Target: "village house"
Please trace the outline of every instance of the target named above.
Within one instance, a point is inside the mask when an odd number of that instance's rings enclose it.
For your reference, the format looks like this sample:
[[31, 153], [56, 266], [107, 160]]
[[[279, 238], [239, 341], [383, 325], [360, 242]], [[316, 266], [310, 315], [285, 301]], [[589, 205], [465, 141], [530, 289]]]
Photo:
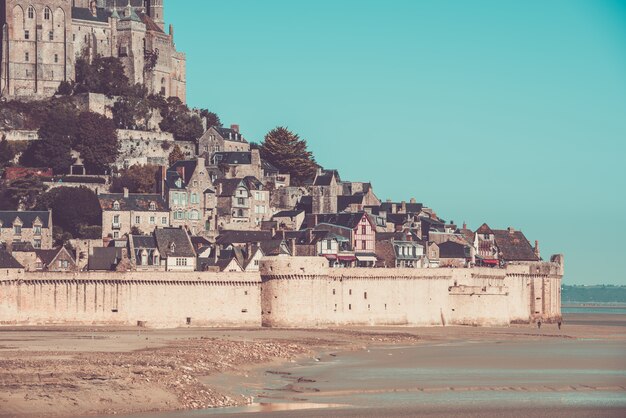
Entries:
[[53, 236], [52, 211], [0, 211], [0, 244], [10, 249], [13, 243], [30, 243], [34, 249], [51, 249], [53, 244]]
[[443, 268], [447, 267], [460, 268], [469, 266], [471, 261], [471, 254], [470, 247], [454, 241], [446, 241], [438, 244], [439, 250], [439, 267]]
[[529, 262], [540, 261], [539, 245], [536, 240], [534, 248], [522, 232], [510, 227], [505, 230], [493, 230], [485, 223], [478, 228], [474, 235], [475, 242], [475, 246], [478, 250], [476, 264], [484, 266], [503, 266], [507, 263], [512, 262]]
[[278, 229], [285, 230], [298, 230], [300, 229], [305, 218], [305, 212], [302, 210], [288, 210], [284, 211], [281, 211], [273, 215], [272, 220], [276, 222]]
[[189, 236], [185, 230], [181, 228], [163, 228], [154, 231], [154, 235], [161, 260], [161, 264], [165, 266], [165, 271], [196, 271], [196, 254]]
[[245, 178], [225, 179], [219, 179], [214, 183], [217, 196], [217, 205], [218, 225], [220, 229], [241, 229], [260, 228], [261, 222], [271, 219], [270, 202], [270, 191], [263, 190], [263, 186], [256, 178], [250, 177]]
[[12, 255], [23, 265], [25, 270], [31, 272], [73, 272], [79, 270], [74, 256], [64, 247], [60, 247], [53, 249], [34, 249], [30, 243], [20, 243], [21, 245], [13, 245]]
[[158, 227], [168, 227], [170, 224], [170, 214], [165, 201], [161, 195], [157, 194], [130, 194], [126, 188], [123, 194], [102, 194], [97, 196], [102, 210], [102, 234], [103, 238], [111, 238], [116, 239], [121, 238], [130, 234], [149, 234]]
[[128, 240], [129, 248], [129, 253], [132, 269], [136, 271], [165, 271], [165, 265], [161, 263], [161, 258], [157, 243], [154, 234], [150, 235], [131, 235]]
[[358, 267], [373, 267], [377, 260], [376, 253], [376, 226], [370, 215], [365, 212], [359, 212], [357, 213], [321, 214], [307, 215], [306, 223], [308, 227], [313, 227], [317, 230], [327, 230], [342, 235], [341, 229], [333, 228], [338, 226], [348, 230], [350, 242], [355, 253], [356, 262]]
[[425, 249], [422, 243], [412, 240], [412, 234], [400, 233], [376, 233], [376, 254], [378, 258], [377, 267], [396, 268], [418, 268], [423, 266], [425, 255]]
[[241, 133], [240, 134], [239, 125], [232, 124], [230, 128], [216, 127], [211, 127], [198, 139], [198, 155], [210, 161], [213, 154], [220, 152], [250, 152], [250, 146]]
[[217, 198], [203, 157], [196, 160], [185, 160], [177, 162], [160, 175], [159, 190], [166, 198], [170, 211], [170, 223], [172, 227], [184, 227], [193, 235], [214, 236], [217, 228], [217, 213], [216, 209]]
[[341, 179], [337, 170], [326, 170], [319, 168], [311, 188], [311, 198], [312, 202], [311, 211], [306, 213], [320, 214], [325, 213], [337, 213], [337, 198], [339, 194], [340, 183]]

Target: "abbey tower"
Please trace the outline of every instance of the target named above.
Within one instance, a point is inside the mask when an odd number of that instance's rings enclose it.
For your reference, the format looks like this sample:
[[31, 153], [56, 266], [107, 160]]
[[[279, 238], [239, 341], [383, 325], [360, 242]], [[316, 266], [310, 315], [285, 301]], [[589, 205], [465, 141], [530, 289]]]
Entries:
[[[62, 81], [73, 81], [75, 76], [74, 65], [78, 57], [113, 56], [121, 59], [131, 82], [145, 84], [151, 92], [177, 97], [186, 102], [186, 56], [175, 48], [172, 25], [165, 33], [163, 0], [0, 0], [0, 52], [0, 96], [5, 97], [47, 97], [53, 95]], [[155, 65], [146, 65], [146, 57], [157, 55]]]

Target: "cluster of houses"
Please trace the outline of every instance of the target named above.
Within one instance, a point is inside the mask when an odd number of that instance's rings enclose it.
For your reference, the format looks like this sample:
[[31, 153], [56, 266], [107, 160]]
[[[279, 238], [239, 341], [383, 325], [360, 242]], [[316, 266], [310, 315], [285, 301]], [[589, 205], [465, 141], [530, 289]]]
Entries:
[[522, 232], [513, 229], [495, 230], [484, 224], [475, 230], [444, 221], [431, 209], [412, 199], [407, 202], [380, 201], [375, 194], [371, 183], [342, 180], [337, 170], [319, 169], [313, 181], [300, 186], [291, 186], [289, 177], [261, 158], [240, 133], [237, 125], [227, 128], [211, 128], [198, 140], [196, 156], [161, 168], [157, 176], [157, 192], [153, 194], [109, 193], [101, 182], [95, 182], [87, 176], [74, 176], [72, 186], [87, 186], [97, 191], [102, 213], [102, 238], [97, 240], [73, 240], [64, 246], [54, 247], [52, 214], [48, 212], [0, 211], [0, 268], [21, 268], [30, 271], [258, 271], [260, 259], [267, 256], [324, 257], [332, 268], [425, 268], [485, 266], [499, 268], [507, 264], [541, 260], [538, 244], [531, 245]]

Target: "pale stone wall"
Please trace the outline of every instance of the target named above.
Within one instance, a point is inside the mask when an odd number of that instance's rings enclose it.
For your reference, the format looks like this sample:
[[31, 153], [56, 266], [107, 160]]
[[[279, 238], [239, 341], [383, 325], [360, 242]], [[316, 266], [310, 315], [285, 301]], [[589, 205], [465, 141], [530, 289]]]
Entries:
[[115, 165], [119, 169], [129, 167], [133, 165], [143, 165], [147, 164], [169, 166], [169, 155], [177, 144], [186, 158], [192, 158], [195, 154], [195, 143], [191, 141], [175, 141], [171, 133], [164, 132], [129, 130], [117, 130], [120, 147], [120, 153]]
[[412, 325], [416, 326], [469, 325], [507, 325], [514, 322], [561, 321], [560, 287], [563, 270], [562, 256], [551, 262], [510, 265], [505, 269], [476, 268], [466, 269], [330, 269], [325, 259], [318, 257], [281, 257], [262, 258], [259, 273], [172, 272], [84, 273], [27, 273], [22, 270], [0, 270], [0, 324], [10, 325], [64, 324], [103, 325], [108, 324], [135, 325], [140, 321], [151, 327], [173, 327], [187, 325], [187, 318], [191, 318], [191, 325], [212, 326], [240, 326], [303, 327], [357, 325]]
[[4, 137], [5, 140], [10, 141], [36, 141], [40, 140], [38, 130], [11, 130], [9, 131], [0, 131], [0, 137]]
[[268, 326], [388, 325], [506, 325], [512, 322], [549, 321], [560, 321], [560, 286], [562, 274], [562, 263], [534, 263], [498, 269], [483, 268], [461, 269], [456, 268], [424, 269], [330, 269], [324, 260], [316, 257], [280, 258], [269, 257], [261, 261], [263, 325]]
[[28, 273], [13, 271], [5, 274], [3, 270], [0, 274], [0, 325], [43, 325], [48, 324], [105, 325], [137, 325], [139, 320], [149, 327], [174, 327], [187, 325], [187, 318], [191, 318], [190, 326], [260, 326], [260, 290], [258, 273], [158, 273], [143, 272], [121, 273]]

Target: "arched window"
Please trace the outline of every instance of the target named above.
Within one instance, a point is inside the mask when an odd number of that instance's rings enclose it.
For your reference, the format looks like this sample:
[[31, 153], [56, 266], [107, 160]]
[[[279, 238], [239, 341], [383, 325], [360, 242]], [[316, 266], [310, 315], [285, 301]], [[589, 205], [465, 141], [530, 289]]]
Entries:
[[29, 6], [28, 11], [28, 17], [29, 19], [33, 19], [34, 17], [35, 11], [33, 6]]
[[120, 206], [119, 202], [115, 201], [113, 204], [113, 209], [116, 210], [120, 210]]
[[151, 211], [155, 211], [156, 209], [156, 204], [154, 202], [150, 202], [150, 206], [149, 207]]
[[199, 212], [195, 210], [193, 210], [190, 214], [190, 219], [193, 220], [198, 220], [199, 218]]
[[49, 8], [45, 8], [44, 11], [44, 19], [46, 20], [50, 20], [51, 16], [51, 12]]

